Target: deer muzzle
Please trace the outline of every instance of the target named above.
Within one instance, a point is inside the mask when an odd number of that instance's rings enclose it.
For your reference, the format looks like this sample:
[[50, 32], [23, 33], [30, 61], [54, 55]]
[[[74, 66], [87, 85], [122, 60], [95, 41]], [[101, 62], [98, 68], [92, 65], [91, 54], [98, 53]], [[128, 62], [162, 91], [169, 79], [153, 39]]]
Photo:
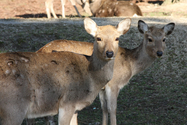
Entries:
[[114, 52], [112, 51], [106, 51], [106, 55], [108, 58], [112, 58], [114, 56]]
[[160, 57], [164, 54], [163, 53], [162, 51], [157, 51], [157, 56]]

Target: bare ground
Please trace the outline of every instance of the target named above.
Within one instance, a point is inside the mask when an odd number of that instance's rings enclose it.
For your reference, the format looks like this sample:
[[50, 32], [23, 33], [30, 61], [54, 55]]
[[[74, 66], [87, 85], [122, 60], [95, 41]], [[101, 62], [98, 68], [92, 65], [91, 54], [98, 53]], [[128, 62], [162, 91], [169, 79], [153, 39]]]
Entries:
[[[46, 18], [45, 4], [45, 0], [5, 0], [1, 0], [0, 5], [0, 17], [1, 19], [20, 18]], [[145, 16], [149, 13], [151, 13], [160, 12], [165, 14], [165, 16], [186, 16], [187, 18], [187, 11], [186, 13], [187, 4], [186, 0], [183, 0], [183, 2], [181, 2], [173, 4], [168, 4], [160, 6], [159, 4], [155, 4], [141, 3], [143, 2], [137, 3], [140, 7], [142, 11]], [[65, 6], [66, 15], [70, 17], [75, 16], [77, 16], [76, 12], [72, 5], [71, 5], [69, 1], [68, 0]], [[61, 4], [60, 0], [54, 0], [54, 9], [56, 13], [60, 18], [61, 16]], [[88, 16], [87, 15], [84, 11], [81, 6], [77, 5], [78, 9], [82, 15]]]

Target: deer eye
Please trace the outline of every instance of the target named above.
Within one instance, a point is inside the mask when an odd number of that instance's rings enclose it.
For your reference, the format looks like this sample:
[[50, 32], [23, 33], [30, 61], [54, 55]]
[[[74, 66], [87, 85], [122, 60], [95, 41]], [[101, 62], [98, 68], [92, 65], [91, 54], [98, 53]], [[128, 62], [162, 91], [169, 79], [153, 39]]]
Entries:
[[115, 40], [115, 41], [119, 41], [119, 40], [118, 36]]
[[97, 41], [101, 41], [101, 38], [97, 37], [96, 39]]
[[154, 41], [152, 39], [148, 38], [148, 41], [150, 42]]
[[164, 43], [166, 40], [166, 38], [164, 38], [163, 41]]

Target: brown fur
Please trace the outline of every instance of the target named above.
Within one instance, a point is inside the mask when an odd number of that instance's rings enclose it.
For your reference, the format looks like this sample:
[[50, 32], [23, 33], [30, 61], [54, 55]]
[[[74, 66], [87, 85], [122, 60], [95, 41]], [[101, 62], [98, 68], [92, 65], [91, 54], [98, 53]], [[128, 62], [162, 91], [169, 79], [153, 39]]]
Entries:
[[[86, 56], [68, 52], [42, 53], [24, 52], [20, 52], [4, 53], [0, 54], [0, 58], [2, 59], [0, 63], [0, 111], [1, 125], [20, 125], [24, 118], [33, 118], [45, 116], [50, 115], [59, 114], [59, 125], [69, 125], [74, 113], [79, 110], [91, 104], [103, 86], [111, 80], [113, 75], [113, 71], [114, 59], [117, 53], [118, 49], [118, 41], [115, 39], [124, 33], [124, 30], [128, 30], [130, 27], [130, 19], [126, 19], [120, 22], [116, 28], [110, 25], [104, 26], [97, 26], [93, 20], [87, 18], [84, 20], [85, 24], [85, 28], [87, 32], [94, 36], [100, 37], [103, 41], [95, 41], [94, 44], [93, 54], [90, 56]], [[111, 57], [107, 56], [107, 51], [114, 53]], [[110, 33], [110, 39], [107, 38]], [[108, 28], [108, 32], [104, 31]]]
[[[108, 0], [82, 0], [84, 1], [78, 0], [70, 0], [71, 3], [74, 7], [78, 15], [81, 17], [81, 16], [76, 6], [76, 4], [77, 4], [81, 5], [86, 12], [91, 16], [92, 14], [97, 17], [103, 17], [120, 16], [131, 16], [135, 15], [135, 14], [139, 16], [143, 16], [143, 15], [139, 7], [134, 3], [127, 1]], [[47, 0], [45, 1], [47, 16], [49, 18], [51, 18], [51, 13], [53, 14], [54, 18], [58, 18], [55, 13], [53, 7], [53, 1], [55, 0]], [[65, 18], [65, 7], [66, 0], [61, 0], [62, 8], [62, 17]]]
[[119, 16], [131, 16], [135, 15], [135, 14], [139, 16], [143, 16], [143, 15], [139, 7], [137, 7], [139, 6], [135, 4], [128, 1], [119, 1], [113, 0], [115, 1], [109, 0], [103, 0], [103, 1], [100, 7], [94, 14], [96, 17], [104, 17]]
[[[74, 47], [74, 43], [77, 41], [63, 40], [64, 41], [60, 40], [56, 40], [53, 42], [51, 42], [46, 45], [44, 45], [46, 46], [41, 48], [36, 52], [51, 52], [51, 50], [56, 50], [58, 51], [62, 49], [63, 48], [62, 52], [63, 51], [69, 51], [75, 49]], [[87, 55], [91, 55], [93, 51], [93, 43], [83, 42], [80, 43], [82, 44], [77, 46], [80, 46], [76, 48], [76, 51], [82, 54]], [[87, 50], [86, 52], [85, 48], [86, 46]], [[63, 45], [62, 43], [63, 41]], [[78, 42], [77, 43], [78, 45]]]
[[[114, 75], [112, 79], [99, 94], [102, 106], [103, 112], [103, 125], [107, 125], [108, 123], [108, 113], [110, 113], [110, 115], [111, 125], [116, 125], [116, 118], [117, 98], [118, 94], [121, 88], [127, 84], [131, 78], [133, 76], [142, 71], [153, 63], [154, 60], [159, 57], [157, 54], [158, 51], [162, 51], [164, 54], [165, 45], [166, 47], [165, 42], [163, 42], [165, 35], [169, 35], [173, 31], [174, 27], [174, 23], [171, 23], [167, 25], [162, 28], [152, 27], [148, 27], [143, 21], [139, 21], [138, 26], [140, 33], [144, 34], [144, 39], [142, 43], [139, 47], [136, 48], [131, 50], [124, 48], [119, 47], [118, 52], [116, 56], [114, 67]], [[53, 50], [60, 51], [64, 51], [64, 50], [82, 54], [91, 55], [92, 53], [93, 44], [91, 43], [82, 42], [74, 41], [60, 40], [56, 40], [49, 43], [40, 49], [38, 52], [44, 52], [49, 53]], [[79, 47], [82, 48], [80, 52], [78, 49]], [[149, 42], [149, 39], [152, 39], [152, 42]]]

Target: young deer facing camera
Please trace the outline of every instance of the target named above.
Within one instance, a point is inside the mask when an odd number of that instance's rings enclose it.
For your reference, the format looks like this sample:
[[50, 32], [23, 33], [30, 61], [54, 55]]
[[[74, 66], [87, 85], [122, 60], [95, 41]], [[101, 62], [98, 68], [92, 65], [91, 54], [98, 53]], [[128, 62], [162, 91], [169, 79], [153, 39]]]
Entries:
[[[138, 47], [131, 50], [129, 49], [119, 47], [118, 52], [115, 59], [114, 70], [114, 72], [112, 80], [107, 83], [102, 91], [100, 91], [99, 95], [103, 112], [103, 125], [107, 125], [108, 123], [108, 113], [110, 113], [110, 119], [111, 125], [116, 125], [116, 117], [117, 99], [120, 89], [127, 85], [129, 81], [132, 77], [145, 69], [151, 65], [155, 59], [160, 58], [164, 53], [166, 36], [171, 34], [174, 29], [175, 25], [174, 23], [170, 23], [166, 25], [162, 28], [153, 27], [149, 27], [146, 23], [140, 20], [138, 23], [138, 28], [140, 32], [144, 35], [144, 39], [142, 43]], [[62, 40], [56, 40], [49, 43], [37, 51], [38, 52], [46, 52], [46, 53], [54, 51], [52, 50], [59, 51], [69, 51], [73, 52], [87, 55], [91, 55], [92, 54], [93, 44], [91, 43], [74, 41]]]
[[113, 77], [113, 70], [114, 60], [118, 50], [118, 40], [119, 36], [127, 32], [130, 27], [131, 19], [126, 19], [120, 22], [117, 27], [109, 25], [103, 26], [97, 26], [93, 20], [86, 18], [84, 21], [84, 25], [87, 32], [94, 36], [96, 40], [94, 44], [93, 54], [90, 56], [86, 56], [68, 52], [44, 53], [22, 52], [2, 53], [0, 56], [1, 60], [0, 65], [0, 125], [21, 125], [24, 118], [33, 118], [57, 114], [58, 112], [58, 121], [59, 125], [69, 125], [71, 120], [74, 121], [73, 114], [91, 104], [101, 90]]

